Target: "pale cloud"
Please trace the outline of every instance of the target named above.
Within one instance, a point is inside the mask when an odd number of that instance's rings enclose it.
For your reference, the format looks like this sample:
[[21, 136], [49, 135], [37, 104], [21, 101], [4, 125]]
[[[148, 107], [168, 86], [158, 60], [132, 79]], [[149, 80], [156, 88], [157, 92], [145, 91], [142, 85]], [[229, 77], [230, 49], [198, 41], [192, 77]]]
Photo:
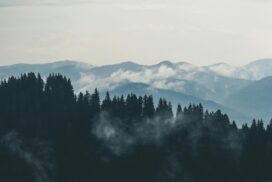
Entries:
[[156, 88], [169, 89], [178, 91], [182, 91], [185, 84], [184, 81], [180, 80], [172, 81], [167, 80], [172, 78], [176, 79], [179, 78], [179, 73], [182, 74], [182, 73], [175, 69], [162, 65], [154, 68], [146, 68], [141, 71], [127, 71], [119, 70], [113, 73], [108, 77], [95, 76], [94, 74], [81, 74], [81, 78], [74, 84], [78, 88], [82, 89], [78, 91], [90, 90], [94, 90], [96, 87], [103, 91], [108, 90], [112, 90], [117, 87], [123, 83], [131, 82], [138, 83], [144, 83]]
[[144, 64], [150, 64], [167, 59], [175, 62], [185, 60], [200, 65], [204, 65], [219, 62], [227, 62], [231, 64], [241, 65], [256, 59], [267, 57], [272, 57], [271, 37], [272, 23], [268, 17], [272, 17], [272, 0], [243, 0], [239, 1], [233, 0], [141, 0], [26, 0], [0, 0], [0, 53], [1, 57], [0, 64], [8, 64], [22, 62], [29, 62], [33, 63], [51, 61], [63, 59], [70, 59], [84, 61], [94, 64], [106, 64], [129, 60]]
[[84, 0], [0, 0], [0, 6], [20, 6], [37, 5], [70, 5], [72, 4], [87, 3], [92, 1]]
[[110, 77], [114, 80], [128, 80], [132, 82], [136, 82], [149, 83], [153, 80], [158, 80], [173, 77], [171, 76], [176, 76], [176, 70], [175, 70], [164, 65], [163, 65], [158, 68], [154, 69], [144, 69], [144, 70], [139, 72], [127, 71], [118, 70], [118, 71], [113, 73]]

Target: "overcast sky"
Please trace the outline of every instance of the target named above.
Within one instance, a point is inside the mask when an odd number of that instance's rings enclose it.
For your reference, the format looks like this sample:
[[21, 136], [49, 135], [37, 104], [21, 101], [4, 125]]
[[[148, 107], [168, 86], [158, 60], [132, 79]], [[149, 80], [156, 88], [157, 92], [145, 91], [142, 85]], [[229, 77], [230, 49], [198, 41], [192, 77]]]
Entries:
[[262, 58], [272, 58], [272, 0], [88, 0], [0, 0], [0, 65], [25, 62], [32, 63], [49, 62], [66, 59], [82, 61], [97, 65], [114, 63], [124, 61], [132, 61], [144, 64], [152, 64], [164, 60], [170, 60], [174, 62], [185, 61], [200, 65], [205, 65], [220, 62], [224, 62], [236, 65], [242, 65], [254, 60]]

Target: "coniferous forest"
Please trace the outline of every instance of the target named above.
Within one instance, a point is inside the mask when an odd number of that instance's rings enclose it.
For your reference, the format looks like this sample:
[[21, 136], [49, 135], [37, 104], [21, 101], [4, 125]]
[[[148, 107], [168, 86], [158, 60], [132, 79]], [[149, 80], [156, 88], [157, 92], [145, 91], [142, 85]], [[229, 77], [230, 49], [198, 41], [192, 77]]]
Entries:
[[253, 120], [250, 125], [245, 124], [240, 128], [223, 113], [219, 110], [215, 112], [206, 111], [201, 104], [195, 105], [172, 107], [171, 102], [161, 98], [157, 105], [151, 95], [139, 96], [132, 93], [124, 96], [112, 96], [107, 92], [105, 98], [101, 98], [98, 91], [75, 94], [70, 80], [59, 74], [51, 74], [44, 80], [39, 74], [29, 73], [16, 77], [12, 77], [1, 81], [0, 88], [0, 182], [107, 182], [111, 181], [116, 182], [268, 182], [272, 181], [272, 122], [265, 127], [262, 120]]

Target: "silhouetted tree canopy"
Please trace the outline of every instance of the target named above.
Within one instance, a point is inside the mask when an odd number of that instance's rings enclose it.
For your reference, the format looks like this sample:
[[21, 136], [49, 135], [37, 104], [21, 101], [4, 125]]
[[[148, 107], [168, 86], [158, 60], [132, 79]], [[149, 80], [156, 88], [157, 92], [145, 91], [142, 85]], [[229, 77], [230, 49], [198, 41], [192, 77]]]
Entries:
[[83, 182], [87, 181], [102, 182], [114, 181], [123, 182], [219, 182], [267, 182], [272, 181], [272, 175], [270, 171], [272, 163], [272, 120], [266, 127], [263, 120], [253, 120], [251, 124], [243, 124], [241, 128], [225, 114], [219, 110], [211, 112], [205, 111], [201, 104], [191, 104], [187, 106], [177, 105], [175, 118], [171, 102], [163, 98], [159, 99], [158, 104], [154, 103], [152, 95], [146, 95], [138, 96], [134, 94], [112, 96], [107, 91], [104, 99], [100, 100], [99, 90], [95, 89], [92, 94], [88, 91], [75, 94], [70, 80], [61, 74], [50, 74], [44, 81], [39, 74], [27, 73], [17, 77], [12, 77], [2, 80], [0, 86], [0, 181], [7, 182], [19, 181], [56, 182]]

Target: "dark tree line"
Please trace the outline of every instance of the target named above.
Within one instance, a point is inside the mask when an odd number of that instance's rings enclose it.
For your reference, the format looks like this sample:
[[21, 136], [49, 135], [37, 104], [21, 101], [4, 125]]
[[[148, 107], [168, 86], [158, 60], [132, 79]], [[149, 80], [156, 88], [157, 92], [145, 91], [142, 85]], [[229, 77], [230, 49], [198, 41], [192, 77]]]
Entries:
[[272, 166], [272, 122], [266, 127], [262, 120], [254, 120], [251, 125], [244, 124], [241, 129], [219, 110], [215, 112], [204, 111], [202, 104], [183, 107], [178, 105], [175, 117], [171, 103], [161, 97], [156, 108], [152, 95], [138, 96], [132, 93], [125, 96], [112, 96], [107, 92], [105, 98], [101, 100], [97, 89], [92, 93], [88, 92], [75, 94], [70, 80], [59, 74], [50, 74], [44, 82], [39, 74], [29, 73], [16, 78], [14, 76], [0, 82], [0, 181], [22, 181], [83, 182], [87, 181], [102, 182], [114, 181], [125, 182], [211, 182], [267, 182], [272, 181], [272, 174], [270, 170]]

